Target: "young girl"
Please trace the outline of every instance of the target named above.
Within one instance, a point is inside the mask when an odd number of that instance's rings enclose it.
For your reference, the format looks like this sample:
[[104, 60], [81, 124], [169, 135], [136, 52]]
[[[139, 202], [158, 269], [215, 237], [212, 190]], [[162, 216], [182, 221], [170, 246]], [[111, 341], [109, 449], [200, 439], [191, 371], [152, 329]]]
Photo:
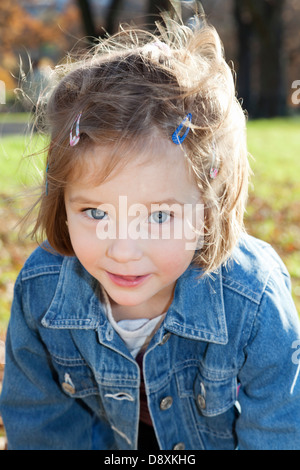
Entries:
[[10, 449], [119, 449], [123, 450], [272, 449], [300, 449], [300, 391], [298, 354], [300, 331], [298, 317], [291, 297], [289, 276], [282, 262], [270, 246], [243, 233], [243, 219], [249, 175], [246, 144], [244, 114], [235, 96], [233, 77], [223, 57], [221, 44], [215, 29], [203, 23], [192, 29], [166, 17], [166, 26], [155, 36], [143, 31], [126, 31], [99, 44], [85, 60], [71, 65], [67, 73], [57, 70], [60, 80], [51, 94], [46, 111], [51, 135], [45, 177], [34, 234], [46, 235], [47, 239], [28, 259], [17, 280], [6, 344], [6, 368], [1, 400], [1, 410]]

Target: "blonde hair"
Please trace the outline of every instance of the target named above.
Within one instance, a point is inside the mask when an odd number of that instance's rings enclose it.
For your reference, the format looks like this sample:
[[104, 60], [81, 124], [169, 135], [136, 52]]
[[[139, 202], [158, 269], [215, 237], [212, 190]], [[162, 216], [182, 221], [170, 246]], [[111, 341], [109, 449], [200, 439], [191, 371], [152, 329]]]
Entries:
[[[43, 191], [39, 201], [39, 213], [31, 235], [38, 238], [46, 236], [51, 246], [61, 254], [74, 255], [66, 223], [66, 213], [64, 203], [64, 189], [82, 163], [84, 150], [94, 145], [123, 145], [128, 148], [132, 145], [141, 145], [157, 131], [168, 140], [188, 112], [192, 114], [191, 129], [182, 145], [188, 164], [197, 182], [205, 208], [205, 230], [203, 247], [195, 253], [194, 261], [207, 273], [214, 271], [229, 258], [243, 229], [243, 218], [248, 189], [249, 171], [246, 142], [246, 120], [242, 109], [236, 98], [232, 71], [225, 61], [221, 41], [215, 29], [200, 18], [197, 25], [192, 28], [186, 26], [179, 20], [163, 13], [164, 25], [157, 23], [157, 31], [154, 35], [148, 31], [123, 28], [115, 35], [99, 42], [83, 59], [59, 66], [53, 71], [57, 82], [47, 103], [46, 116], [51, 139], [47, 159], [48, 171], [47, 175], [48, 195]], [[76, 117], [81, 111], [80, 132], [80, 141], [76, 147], [70, 147], [69, 140], [70, 131]], [[115, 151], [105, 171], [107, 176], [120, 161]], [[219, 170], [216, 179], [211, 179], [209, 175], [214, 160]]]

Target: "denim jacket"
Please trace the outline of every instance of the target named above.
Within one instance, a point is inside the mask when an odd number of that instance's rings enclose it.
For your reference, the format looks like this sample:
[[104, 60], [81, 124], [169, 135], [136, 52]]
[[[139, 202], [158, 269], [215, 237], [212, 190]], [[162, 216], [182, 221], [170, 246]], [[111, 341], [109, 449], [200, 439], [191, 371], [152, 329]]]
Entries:
[[[201, 271], [192, 265], [177, 281], [173, 301], [162, 324], [152, 339], [143, 358], [143, 369], [148, 405], [160, 449], [300, 449], [300, 400], [299, 355], [300, 335], [299, 320], [291, 297], [289, 276], [281, 260], [269, 245], [246, 235], [234, 250], [232, 261], [209, 277], [200, 277]], [[110, 449], [133, 450], [138, 447], [140, 369], [122, 340], [108, 322], [100, 286], [87, 272], [75, 257], [62, 257], [38, 248], [26, 262], [17, 280], [6, 344], [6, 368], [0, 403], [0, 409], [6, 429], [10, 449]]]

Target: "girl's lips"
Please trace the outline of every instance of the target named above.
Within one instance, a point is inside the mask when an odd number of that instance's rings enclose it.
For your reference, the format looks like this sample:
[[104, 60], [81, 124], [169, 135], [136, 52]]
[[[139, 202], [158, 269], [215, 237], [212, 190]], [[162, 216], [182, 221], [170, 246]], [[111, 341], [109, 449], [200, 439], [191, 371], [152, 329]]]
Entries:
[[140, 285], [148, 278], [149, 278], [150, 274], [139, 276], [127, 276], [119, 275], [108, 272], [107, 271], [108, 276], [113, 283], [119, 286], [124, 287], [135, 287]]

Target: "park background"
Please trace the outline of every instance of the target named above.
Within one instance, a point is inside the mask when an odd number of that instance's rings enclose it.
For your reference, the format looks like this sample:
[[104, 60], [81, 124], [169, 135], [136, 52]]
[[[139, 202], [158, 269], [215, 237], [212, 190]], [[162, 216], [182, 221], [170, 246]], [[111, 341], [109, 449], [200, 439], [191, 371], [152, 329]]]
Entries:
[[[209, 21], [217, 28], [223, 42], [227, 62], [232, 62], [237, 73], [237, 95], [248, 114], [248, 145], [253, 173], [245, 222], [249, 233], [272, 244], [282, 258], [290, 273], [292, 281], [292, 293], [298, 312], [300, 312], [300, 75], [300, 0], [202, 0], [202, 5]], [[52, 67], [63, 61], [67, 53], [89, 48], [94, 42], [93, 38], [116, 32], [121, 21], [153, 29], [160, 10], [168, 9], [169, 0], [1, 0], [0, 5], [0, 340], [4, 341], [9, 318], [15, 280], [26, 259], [36, 245], [29, 238], [20, 238], [16, 225], [31, 203], [30, 199], [22, 195], [28, 186], [32, 185], [43, 168], [43, 153], [38, 157], [26, 157], [44, 148], [46, 138], [33, 131], [30, 123], [35, 102], [47, 79]], [[183, 17], [187, 22], [191, 13], [186, 1], [183, 6]], [[0, 448], [4, 446], [5, 439], [0, 417]], [[3, 371], [0, 364], [0, 390]]]

